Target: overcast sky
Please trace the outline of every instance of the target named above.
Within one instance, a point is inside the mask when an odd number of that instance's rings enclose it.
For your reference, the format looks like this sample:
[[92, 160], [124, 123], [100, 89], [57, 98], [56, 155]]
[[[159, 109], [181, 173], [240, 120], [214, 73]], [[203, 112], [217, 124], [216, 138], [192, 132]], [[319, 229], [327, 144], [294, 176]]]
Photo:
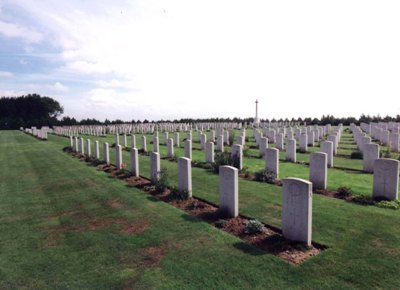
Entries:
[[0, 0], [0, 96], [11, 96], [32, 93], [50, 96], [58, 100], [64, 107], [66, 115], [77, 118], [118, 119], [147, 119], [151, 120], [192, 117], [254, 117], [254, 101], [258, 97], [260, 118], [320, 117], [324, 114], [357, 117], [361, 114], [400, 115], [400, 1], [321, 1], [221, 1], [215, 0], [183, 1], [108, 1]]

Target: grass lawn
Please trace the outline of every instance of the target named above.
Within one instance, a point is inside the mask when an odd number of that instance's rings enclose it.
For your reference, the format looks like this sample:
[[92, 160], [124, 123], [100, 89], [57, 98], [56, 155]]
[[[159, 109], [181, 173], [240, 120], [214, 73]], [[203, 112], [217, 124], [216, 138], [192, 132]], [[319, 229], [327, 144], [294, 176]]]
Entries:
[[[68, 139], [50, 135], [48, 141], [41, 141], [17, 131], [0, 131], [0, 289], [268, 289], [377, 289], [400, 289], [400, 242], [399, 211], [355, 204], [318, 195], [313, 196], [313, 240], [328, 246], [327, 250], [298, 266], [294, 266], [244, 243], [239, 239], [196, 219], [177, 209], [150, 196], [63, 152], [62, 148], [68, 145]], [[281, 187], [240, 179], [239, 188], [240, 212], [275, 226], [281, 227]], [[218, 204], [218, 176], [199, 168], [193, 168], [193, 194]], [[162, 167], [168, 168], [171, 186], [177, 183], [177, 163], [162, 160]], [[149, 177], [149, 156], [140, 156], [141, 175]], [[305, 174], [300, 163], [286, 169], [283, 162], [281, 172]], [[124, 152], [124, 162], [129, 163], [129, 152]], [[114, 152], [110, 149], [110, 158], [114, 161]], [[113, 142], [111, 137], [98, 139]], [[343, 170], [333, 169], [329, 172], [339, 171], [345, 174]], [[354, 183], [364, 180], [355, 178]]]

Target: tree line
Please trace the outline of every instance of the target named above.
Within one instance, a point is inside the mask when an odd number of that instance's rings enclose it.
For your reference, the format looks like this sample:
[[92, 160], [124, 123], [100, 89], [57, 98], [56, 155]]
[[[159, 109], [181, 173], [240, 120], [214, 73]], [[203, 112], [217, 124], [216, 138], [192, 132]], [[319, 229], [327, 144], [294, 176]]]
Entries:
[[[146, 123], [186, 123], [225, 122], [250, 123], [254, 122], [254, 118], [240, 118], [236, 117], [232, 118], [185, 118], [170, 120], [131, 120], [127, 121], [118, 119], [112, 120], [107, 119], [103, 122], [99, 120], [92, 118], [77, 120], [74, 117], [64, 116], [60, 118], [64, 111], [63, 107], [55, 100], [49, 97], [43, 97], [37, 94], [29, 94], [29, 95], [17, 97], [0, 97], [0, 129], [18, 129], [21, 127], [61, 126], [84, 125], [105, 125], [129, 123], [135, 124]], [[400, 117], [399, 113], [396, 117], [387, 116], [383, 117], [379, 115], [373, 116], [362, 114], [359, 118], [349, 117], [337, 118], [332, 115], [323, 115], [320, 119], [316, 118], [309, 118], [261, 119], [260, 122], [298, 122], [302, 124], [313, 125], [324, 125], [329, 124], [336, 125], [340, 124], [349, 125], [352, 123], [359, 124], [363, 122], [367, 123], [372, 122], [400, 122]]]

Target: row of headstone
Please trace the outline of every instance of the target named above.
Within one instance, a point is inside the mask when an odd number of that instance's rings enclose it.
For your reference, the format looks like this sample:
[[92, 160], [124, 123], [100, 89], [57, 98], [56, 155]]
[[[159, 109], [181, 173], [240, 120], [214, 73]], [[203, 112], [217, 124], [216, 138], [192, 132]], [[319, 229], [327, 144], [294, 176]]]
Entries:
[[[388, 146], [392, 152], [400, 152], [400, 123], [388, 123], [390, 124], [382, 123], [370, 123], [372, 124], [361, 123], [359, 127], [353, 124], [351, 126], [352, 131], [355, 137], [359, 139], [356, 141], [359, 148], [362, 152], [362, 147], [363, 143], [372, 143], [372, 138], [379, 141], [380, 145]], [[363, 131], [367, 133], [365, 135]], [[366, 140], [363, 142], [363, 138]], [[370, 136], [366, 135], [369, 134]]]
[[53, 130], [48, 127], [43, 127], [40, 129], [35, 128], [37, 127], [33, 127], [29, 128], [24, 128], [26, 129], [20, 128], [21, 131], [21, 129], [26, 133], [32, 135], [37, 138], [43, 140], [48, 140], [48, 133], [51, 133], [52, 131]]

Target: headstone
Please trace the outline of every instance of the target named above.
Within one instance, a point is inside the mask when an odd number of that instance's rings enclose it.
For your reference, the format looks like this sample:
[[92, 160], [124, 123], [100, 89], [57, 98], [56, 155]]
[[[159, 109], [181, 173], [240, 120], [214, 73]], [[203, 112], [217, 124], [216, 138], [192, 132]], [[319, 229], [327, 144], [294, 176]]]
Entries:
[[219, 166], [219, 185], [220, 199], [219, 210], [222, 216], [227, 217], [237, 217], [239, 213], [239, 208], [238, 185], [238, 169], [230, 166]]
[[105, 161], [107, 165], [110, 165], [109, 152], [109, 145], [107, 142], [103, 144], [103, 157], [104, 163]]
[[139, 160], [138, 149], [134, 148], [131, 148], [130, 152], [131, 156], [131, 172], [133, 176], [138, 177], [139, 177]]
[[183, 157], [178, 158], [178, 190], [181, 191], [186, 191], [188, 194], [188, 198], [192, 197], [192, 174], [191, 163], [191, 159]]
[[122, 169], [122, 146], [120, 145], [116, 145], [115, 148], [116, 152], [115, 153], [116, 158], [115, 156], [116, 163], [116, 167], [118, 170]]
[[299, 144], [300, 142], [300, 151], [303, 152], [307, 152], [308, 150], [308, 138], [307, 134], [301, 134], [299, 138], [300, 139]]
[[260, 156], [263, 157], [265, 156], [265, 151], [268, 147], [268, 138], [264, 137], [261, 137], [260, 140], [259, 150], [260, 152]]
[[378, 144], [367, 144], [364, 146], [363, 161], [363, 170], [366, 172], [372, 173], [374, 170], [374, 164], [375, 160], [379, 158], [379, 154], [380, 148]]
[[158, 181], [160, 176], [160, 154], [156, 152], [151, 152], [150, 155], [150, 171], [151, 181], [154, 183]]
[[94, 144], [94, 155], [96, 156], [94, 156], [98, 161], [100, 158], [99, 143], [100, 142], [96, 140]]
[[70, 147], [73, 148], [74, 146], [73, 137], [71, 136], [69, 136], [70, 143]]
[[159, 138], [157, 137], [153, 137], [153, 152], [159, 152]]
[[192, 159], [192, 141], [190, 140], [186, 140], [184, 143], [184, 156], [189, 159]]
[[91, 157], [91, 144], [90, 139], [87, 139], [86, 142], [86, 146], [87, 150], [86, 151], [86, 155], [89, 157]]
[[288, 161], [295, 163], [296, 163], [296, 140], [294, 139], [287, 139], [285, 159]]
[[136, 137], [133, 133], [131, 136], [131, 148], [136, 148]]
[[129, 146], [127, 144], [127, 137], [125, 133], [123, 136], [123, 140], [124, 144], [123, 142], [124, 147], [125, 147]]
[[[168, 132], [164, 132], [164, 145], [167, 145], [167, 141], [169, 136]], [[156, 152], [160, 152], [158, 151], [153, 151]]]
[[84, 139], [82, 138], [80, 138], [80, 150], [79, 150], [82, 155], [86, 154], [85, 153], [84, 143]]
[[312, 183], [308, 181], [296, 178], [287, 178], [283, 180], [283, 194], [282, 213], [283, 217], [282, 222], [282, 233], [285, 238], [292, 241], [304, 242], [309, 246], [311, 246], [312, 232]]
[[279, 150], [275, 148], [267, 148], [265, 151], [265, 157], [264, 155], [265, 161], [265, 169], [269, 172], [276, 174], [276, 178], [278, 178], [279, 174]]
[[205, 162], [212, 163], [214, 163], [214, 143], [212, 142], [207, 142], [205, 148]]
[[142, 152], [147, 152], [147, 147], [146, 136], [142, 135], [141, 138], [141, 149], [144, 151]]
[[322, 152], [314, 152], [316, 153], [311, 153], [310, 158], [310, 174], [309, 178], [312, 183], [313, 189], [315, 190], [319, 189], [324, 190], [327, 188], [327, 154]]
[[326, 153], [327, 155], [327, 163], [328, 167], [333, 167], [333, 149], [334, 145], [333, 142], [329, 141], [325, 141], [321, 142], [321, 152]]
[[174, 142], [172, 138], [168, 138], [170, 139], [167, 139], [167, 156], [171, 158], [174, 157]]
[[231, 149], [231, 155], [232, 159], [236, 160], [237, 168], [237, 169], [242, 170], [243, 166], [243, 151], [242, 146], [238, 144], [234, 144]]
[[78, 138], [76, 135], [74, 138], [74, 144], [75, 146], [74, 151], [77, 152], [79, 151], [79, 145]]
[[284, 134], [282, 133], [278, 133], [276, 136], [276, 142], [277, 140], [276, 148], [279, 150], [284, 150]]
[[398, 133], [391, 133], [390, 136], [390, 149], [394, 152], [400, 152], [400, 138]]
[[180, 136], [179, 132], [175, 132], [174, 135], [174, 143], [176, 147], [180, 147]]
[[373, 190], [373, 198], [377, 199], [381, 198], [389, 200], [394, 200], [398, 199], [399, 173], [399, 161], [394, 159], [387, 159], [384, 158], [380, 159], [376, 159], [374, 162]]
[[119, 135], [120, 134], [116, 133], [115, 138], [115, 145], [119, 145]]
[[225, 151], [224, 150], [224, 136], [222, 135], [218, 135], [217, 140], [217, 150], [221, 152]]

